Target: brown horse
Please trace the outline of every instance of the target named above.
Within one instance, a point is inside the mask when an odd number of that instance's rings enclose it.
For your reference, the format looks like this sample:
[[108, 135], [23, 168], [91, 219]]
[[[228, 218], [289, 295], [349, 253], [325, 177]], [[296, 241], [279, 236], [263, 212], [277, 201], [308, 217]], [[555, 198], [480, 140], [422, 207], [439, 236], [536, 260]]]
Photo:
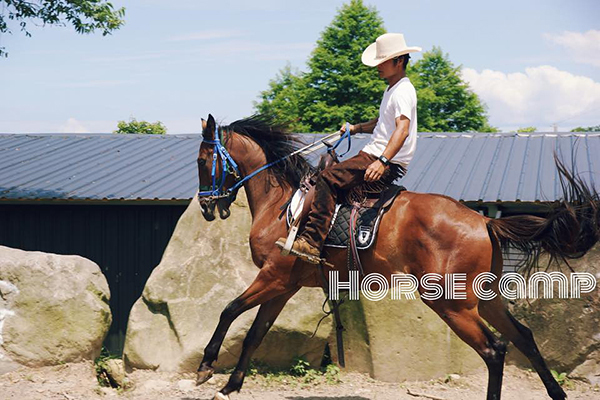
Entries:
[[[500, 399], [506, 345], [484, 324], [485, 320], [526, 355], [538, 373], [552, 399], [563, 399], [567, 396], [553, 377], [539, 351], [530, 330], [515, 319], [508, 311], [499, 296], [489, 301], [481, 301], [473, 294], [472, 281], [479, 274], [487, 271], [501, 277], [503, 264], [501, 246], [509, 243], [529, 252], [528, 267], [534, 266], [540, 253], [545, 252], [554, 258], [565, 259], [583, 256], [599, 239], [599, 195], [557, 163], [564, 182], [565, 200], [553, 207], [546, 218], [531, 216], [518, 216], [496, 219], [487, 218], [446, 196], [405, 191], [398, 196], [381, 221], [379, 235], [372, 247], [360, 253], [365, 274], [376, 272], [388, 278], [395, 273], [413, 274], [418, 280], [426, 273], [448, 274], [464, 272], [467, 276], [467, 298], [463, 300], [422, 300], [442, 318], [458, 336], [478, 353], [488, 367], [489, 375], [487, 399]], [[291, 197], [301, 178], [311, 167], [300, 154], [276, 162], [300, 146], [296, 139], [272, 126], [264, 118], [256, 116], [217, 128], [211, 115], [203, 123], [203, 141], [200, 147], [198, 161], [200, 188], [199, 197], [204, 217], [213, 221], [216, 206], [223, 219], [229, 215], [229, 207], [237, 190], [227, 192], [245, 177], [243, 184], [252, 216], [252, 225], [249, 239], [253, 261], [260, 270], [252, 284], [223, 310], [217, 327], [205, 350], [198, 372], [198, 385], [211, 378], [214, 370], [213, 365], [230, 324], [243, 312], [260, 305], [259, 311], [244, 341], [239, 361], [227, 384], [214, 397], [225, 400], [231, 392], [240, 390], [252, 355], [288, 300], [303, 286], [321, 287], [317, 266], [303, 262], [292, 256], [282, 256], [274, 243], [278, 238], [287, 235], [286, 221], [279, 217], [281, 206]], [[339, 281], [348, 281], [346, 251], [328, 248], [323, 255], [339, 272]], [[498, 278], [485, 288], [498, 292]], [[275, 161], [268, 169], [258, 170]]]

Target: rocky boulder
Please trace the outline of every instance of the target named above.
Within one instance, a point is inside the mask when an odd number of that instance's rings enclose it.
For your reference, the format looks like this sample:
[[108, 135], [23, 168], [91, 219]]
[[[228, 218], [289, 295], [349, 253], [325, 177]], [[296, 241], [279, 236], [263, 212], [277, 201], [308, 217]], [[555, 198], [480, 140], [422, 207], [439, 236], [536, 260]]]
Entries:
[[109, 329], [112, 319], [109, 304], [110, 294], [107, 282], [99, 267], [91, 261], [78, 256], [67, 256], [36, 252], [29, 252], [0, 246], [0, 373], [14, 368], [19, 365], [36, 366], [48, 365], [85, 360], [92, 360], [100, 354], [102, 343]]
[[[205, 221], [201, 214], [198, 202], [194, 200], [180, 219], [161, 261], [148, 280], [141, 298], [133, 305], [128, 323], [124, 352], [124, 359], [128, 367], [152, 369], [167, 371], [195, 371], [200, 363], [204, 350], [218, 322], [220, 314], [226, 305], [246, 289], [258, 273], [257, 267], [253, 264], [248, 243], [251, 219], [245, 195], [242, 191], [231, 208], [231, 217], [225, 220]], [[310, 337], [323, 314], [320, 308], [325, 296], [320, 288], [303, 288], [288, 303], [256, 352], [253, 358], [274, 366], [290, 366], [295, 357], [303, 357], [314, 366], [320, 364], [331, 329], [331, 319], [324, 321], [314, 338]], [[245, 313], [236, 320], [230, 329], [223, 344], [216, 367], [223, 368], [235, 365], [241, 352], [242, 342], [256, 314], [257, 308]]]
[[[258, 271], [252, 262], [248, 241], [251, 218], [244, 193], [240, 193], [231, 208], [232, 216], [226, 220], [204, 221], [197, 201], [192, 201], [177, 226], [160, 264], [152, 273], [140, 298], [131, 311], [125, 342], [124, 359], [128, 367], [176, 371], [194, 371], [199, 365], [203, 352], [217, 324], [222, 309], [251, 283]], [[347, 370], [367, 372], [376, 379], [392, 381], [411, 379], [431, 379], [453, 373], [463, 374], [485, 366], [478, 355], [455, 336], [439, 317], [419, 300], [373, 302], [360, 300], [347, 302], [341, 306], [343, 323]], [[329, 342], [332, 355], [336, 359], [335, 331], [331, 317], [324, 321], [314, 338], [310, 336], [322, 314], [321, 308], [324, 296], [320, 288], [303, 288], [286, 306], [253, 357], [274, 366], [289, 366], [295, 356], [304, 357], [315, 367], [321, 360], [325, 346]], [[216, 367], [234, 366], [241, 351], [242, 341], [257, 311], [251, 310], [241, 316], [231, 327], [224, 342]]]
[[[592, 293], [581, 294], [580, 299], [561, 299], [557, 297], [555, 287], [555, 298], [549, 299], [521, 300], [511, 305], [512, 312], [518, 320], [529, 326], [533, 333], [539, 348], [549, 367], [559, 372], [568, 372], [570, 377], [583, 379], [595, 384], [600, 384], [600, 281]], [[600, 245], [596, 245], [592, 250], [581, 259], [569, 262], [575, 272], [590, 272], [600, 280]], [[530, 367], [528, 360], [511, 346], [508, 353], [508, 361], [518, 365]], [[561, 272], [569, 274], [568, 270], [564, 268]]]
[[[180, 220], [161, 262], [149, 279], [142, 295], [131, 311], [126, 338], [124, 357], [127, 366], [172, 371], [194, 371], [200, 363], [203, 351], [216, 326], [222, 309], [251, 283], [258, 271], [251, 261], [248, 239], [251, 217], [244, 194], [240, 193], [237, 202], [232, 205], [230, 219], [207, 222], [202, 218], [197, 200], [192, 202]], [[419, 300], [384, 300], [377, 302], [364, 300], [347, 302], [341, 306], [344, 334], [347, 370], [366, 372], [376, 379], [390, 381], [414, 379], [433, 379], [454, 373], [465, 374], [486, 367], [479, 356], [456, 336], [440, 318]], [[578, 301], [557, 301], [562, 304], [554, 311], [531, 310], [520, 320], [531, 325], [544, 354], [559, 372], [567, 370], [590, 378], [597, 374], [599, 345], [597, 292]], [[255, 354], [254, 358], [276, 366], [289, 366], [295, 356], [304, 357], [315, 366], [321, 360], [325, 344], [330, 343], [332, 357], [336, 359], [335, 332], [330, 318], [322, 325], [315, 338], [309, 338], [321, 315], [322, 290], [303, 288], [287, 305]], [[257, 311], [251, 310], [240, 317], [229, 330], [216, 367], [229, 367], [235, 364], [240, 353], [243, 339]], [[577, 271], [596, 271], [599, 254], [597, 249], [574, 265]], [[569, 321], [561, 332], [547, 327], [557, 326], [559, 321]], [[540, 300], [540, 306], [549, 304], [547, 300]], [[562, 355], [552, 355], [552, 347]], [[511, 356], [518, 352], [511, 349]]]
[[[410, 380], [424, 380], [444, 377], [452, 373], [467, 374], [486, 367], [480, 357], [467, 345], [430, 309], [418, 299], [412, 300], [392, 300], [388, 298], [375, 302], [362, 298], [358, 301], [346, 301], [341, 308], [341, 315], [346, 331], [344, 332], [346, 365], [347, 370], [369, 373], [375, 379], [391, 382]], [[335, 337], [331, 337], [333, 359], [337, 359], [337, 351], [335, 347]]]

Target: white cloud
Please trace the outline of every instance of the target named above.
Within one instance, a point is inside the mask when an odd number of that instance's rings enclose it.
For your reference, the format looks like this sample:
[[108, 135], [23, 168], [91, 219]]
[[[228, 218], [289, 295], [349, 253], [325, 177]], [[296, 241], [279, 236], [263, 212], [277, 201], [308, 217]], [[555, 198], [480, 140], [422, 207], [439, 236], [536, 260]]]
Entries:
[[589, 64], [600, 67], [600, 30], [590, 30], [581, 34], [580, 32], [565, 31], [559, 34], [552, 34], [548, 33], [544, 34], [545, 39], [551, 42], [567, 49], [569, 56], [573, 57], [573, 60], [580, 63]]
[[61, 133], [89, 133], [89, 131], [83, 124], [72, 117], [70, 117], [65, 123], [61, 125], [59, 129]]
[[574, 75], [551, 66], [527, 67], [524, 73], [513, 73], [507, 74], [499, 71], [485, 70], [481, 72], [465, 67], [462, 72], [463, 79], [468, 82], [471, 88], [487, 104], [491, 124], [502, 128], [518, 126], [536, 126], [540, 129], [544, 126], [550, 126], [554, 123], [558, 123], [562, 131], [568, 126], [596, 125], [600, 123], [600, 84], [587, 77]]

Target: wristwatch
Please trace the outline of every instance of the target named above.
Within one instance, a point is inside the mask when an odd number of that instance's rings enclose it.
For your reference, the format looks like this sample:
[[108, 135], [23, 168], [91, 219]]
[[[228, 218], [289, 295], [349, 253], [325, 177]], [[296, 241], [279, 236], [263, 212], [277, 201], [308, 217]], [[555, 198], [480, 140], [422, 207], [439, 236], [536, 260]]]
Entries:
[[390, 163], [389, 159], [387, 158], [383, 155], [381, 155], [378, 159], [384, 166], [388, 166]]

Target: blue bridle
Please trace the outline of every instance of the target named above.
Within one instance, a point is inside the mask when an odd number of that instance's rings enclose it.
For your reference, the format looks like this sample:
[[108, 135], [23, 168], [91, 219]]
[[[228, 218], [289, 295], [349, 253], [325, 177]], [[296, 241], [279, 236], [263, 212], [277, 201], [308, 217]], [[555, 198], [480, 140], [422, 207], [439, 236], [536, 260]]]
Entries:
[[[213, 152], [211, 174], [212, 185], [199, 185], [199, 190], [197, 195], [199, 200], [217, 200], [225, 198], [234, 199], [240, 187], [247, 181], [259, 173], [284, 160], [291, 156], [292, 154], [287, 155], [277, 160], [267, 164], [259, 168], [248, 175], [242, 178], [241, 173], [237, 164], [230, 155], [223, 144], [221, 128], [218, 128], [214, 140], [210, 140], [203, 137], [202, 142], [213, 146]], [[339, 156], [345, 155], [350, 150], [351, 142], [349, 124], [347, 123], [345, 132], [335, 144], [327, 150], [330, 152], [335, 150], [344, 139], [348, 138], [348, 150]], [[236, 181], [234, 185], [227, 189], [222, 188], [228, 175], [233, 175]], [[221, 175], [217, 180], [217, 171], [216, 171], [219, 155], [221, 159]]]
[[[223, 186], [226, 178], [229, 175], [233, 175], [236, 180], [240, 178], [241, 174], [239, 168], [222, 143], [222, 130], [218, 128], [216, 136], [214, 140], [210, 140], [203, 138], [202, 143], [206, 143], [213, 146], [213, 151], [211, 175], [212, 185], [199, 185], [198, 197], [199, 199], [204, 198], [210, 200], [215, 200], [226, 197], [230, 197], [233, 193], [233, 187], [228, 189], [223, 190]], [[221, 159], [221, 174], [218, 180], [217, 178], [217, 164], [219, 155]], [[239, 189], [239, 185], [235, 186], [236, 190]]]

